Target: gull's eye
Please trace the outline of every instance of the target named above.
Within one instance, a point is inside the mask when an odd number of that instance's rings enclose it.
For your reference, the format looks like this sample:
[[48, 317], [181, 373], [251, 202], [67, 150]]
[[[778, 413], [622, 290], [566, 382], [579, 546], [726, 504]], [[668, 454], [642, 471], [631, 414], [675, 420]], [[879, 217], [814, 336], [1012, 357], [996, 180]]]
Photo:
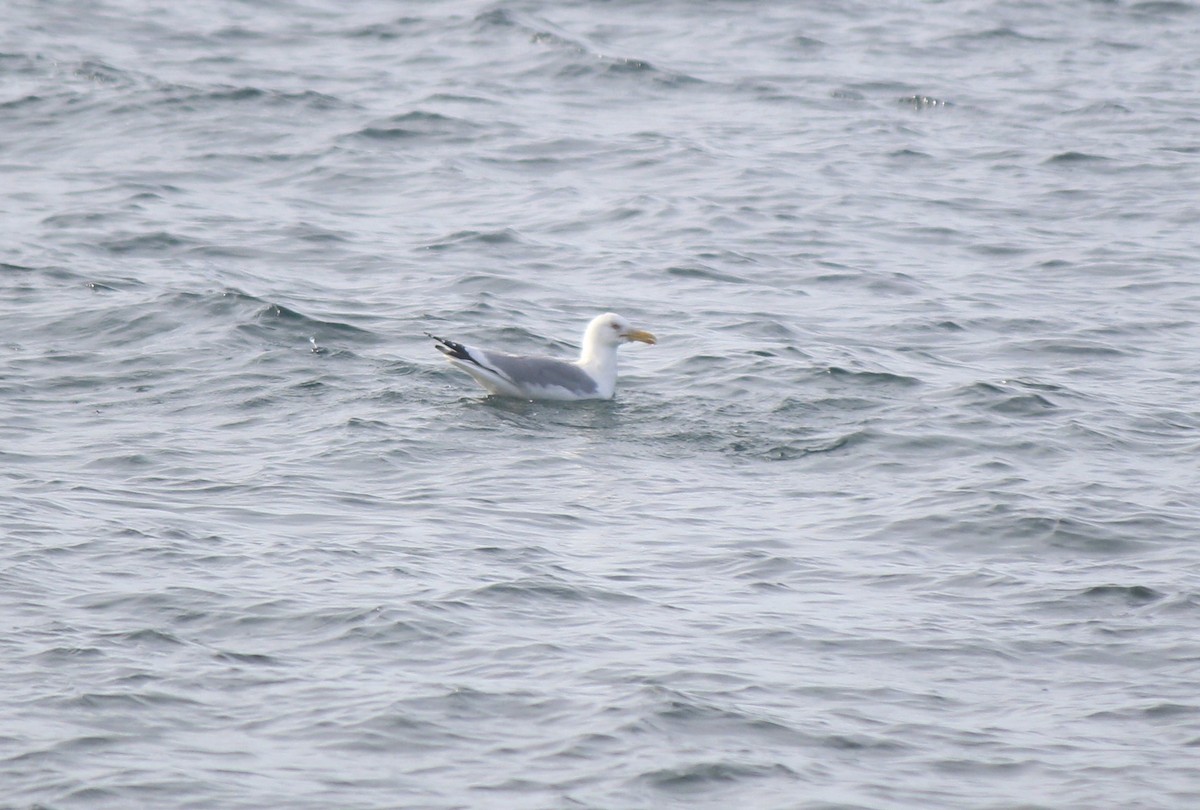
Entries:
[[620, 325], [616, 323], [611, 323], [610, 325], [614, 330], [618, 330], [619, 332], [620, 326]]

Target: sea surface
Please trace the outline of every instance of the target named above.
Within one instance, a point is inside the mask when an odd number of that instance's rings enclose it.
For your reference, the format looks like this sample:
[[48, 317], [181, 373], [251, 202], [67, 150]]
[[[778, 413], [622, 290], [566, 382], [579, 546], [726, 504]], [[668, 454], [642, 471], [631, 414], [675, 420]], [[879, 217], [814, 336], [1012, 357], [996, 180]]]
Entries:
[[[970, 810], [1200, 808], [1200, 4], [1114, 0], [448, 2], [7, 0], [0, 25], [0, 808], [140, 808]], [[552, 403], [494, 399], [437, 355], [425, 331], [476, 345], [570, 358], [588, 320], [607, 310], [659, 335], [658, 346], [626, 346], [613, 402]]]

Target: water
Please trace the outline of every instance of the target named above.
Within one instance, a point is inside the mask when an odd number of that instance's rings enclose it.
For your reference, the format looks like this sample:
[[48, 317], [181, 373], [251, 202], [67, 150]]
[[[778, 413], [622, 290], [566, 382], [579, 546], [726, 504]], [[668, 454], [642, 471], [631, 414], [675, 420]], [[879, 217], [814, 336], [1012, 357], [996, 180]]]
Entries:
[[[1200, 585], [1197, 581], [1200, 249], [1200, 7], [1185, 2], [795, 3], [277, 2], [48, 4], [17, 0], [0, 35], [0, 403], [0, 617], [0, 806], [16, 808], [960, 808], [1188, 807], [1200, 804]], [[659, 335], [660, 345], [626, 347], [617, 399], [605, 404], [491, 400], [432, 351], [424, 330], [479, 344], [569, 355], [589, 318], [610, 309]]]

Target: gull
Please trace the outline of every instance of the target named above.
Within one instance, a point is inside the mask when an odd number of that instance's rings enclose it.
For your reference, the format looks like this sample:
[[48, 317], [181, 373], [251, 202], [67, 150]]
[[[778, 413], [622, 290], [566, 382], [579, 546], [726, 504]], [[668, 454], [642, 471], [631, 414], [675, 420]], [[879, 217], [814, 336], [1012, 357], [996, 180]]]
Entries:
[[602, 399], [611, 399], [614, 395], [617, 376], [617, 350], [620, 345], [635, 341], [651, 344], [658, 342], [653, 334], [633, 327], [622, 317], [613, 313], [605, 313], [594, 318], [585, 329], [579, 360], [573, 362], [541, 357], [515, 355], [469, 346], [426, 333], [451, 364], [467, 373], [493, 395], [531, 399], [570, 401]]

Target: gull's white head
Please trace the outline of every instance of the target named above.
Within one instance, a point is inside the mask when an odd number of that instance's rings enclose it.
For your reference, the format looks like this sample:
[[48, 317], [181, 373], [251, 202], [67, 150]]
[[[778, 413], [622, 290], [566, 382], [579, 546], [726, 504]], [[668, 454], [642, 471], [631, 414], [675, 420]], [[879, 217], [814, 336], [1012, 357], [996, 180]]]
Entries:
[[633, 328], [627, 320], [614, 313], [605, 313], [592, 320], [586, 330], [584, 338], [585, 345], [589, 344], [595, 346], [603, 345], [614, 346], [635, 341], [650, 344], [657, 343], [655, 336], [649, 332], [639, 329]]

